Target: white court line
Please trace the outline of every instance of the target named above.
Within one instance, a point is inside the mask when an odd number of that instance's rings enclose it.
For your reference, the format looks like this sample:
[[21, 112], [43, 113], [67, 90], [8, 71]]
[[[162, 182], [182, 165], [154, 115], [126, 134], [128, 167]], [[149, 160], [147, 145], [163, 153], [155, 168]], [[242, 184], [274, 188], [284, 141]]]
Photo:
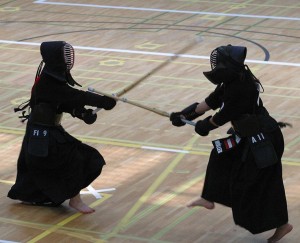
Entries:
[[159, 151], [172, 152], [179, 153], [183, 153], [187, 154], [191, 152], [184, 150], [169, 149], [156, 147], [145, 146], [141, 146], [142, 149], [145, 149]]
[[11, 241], [1, 240], [0, 239], [0, 243], [21, 243], [19, 242]]
[[102, 195], [99, 193], [104, 192], [108, 192], [117, 190], [115, 188], [111, 188], [96, 190], [95, 190], [90, 184], [87, 188], [88, 191], [80, 191], [80, 194], [90, 194], [94, 195], [96, 199], [102, 198]]
[[[127, 50], [121, 49], [101, 48], [94, 47], [76, 46], [72, 46], [76, 49], [86, 50], [97, 51], [105, 51], [112, 52], [125, 53], [136, 54], [147, 55], [166, 56], [170, 56], [168, 57], [175, 56], [188, 58], [195, 59], [210, 59], [210, 56], [201, 56], [197, 55], [179, 54], [172, 53], [154, 52], [147, 52], [141, 51]], [[246, 62], [251, 63], [259, 64], [276, 65], [289, 66], [293, 66], [300, 67], [300, 63], [281, 62], [271, 61], [266, 61], [254, 60], [246, 59]], [[12, 44], [23, 45], [40, 46], [41, 43], [28, 42], [18, 41], [0, 40], [0, 44]]]
[[125, 10], [144, 11], [162, 12], [175, 13], [180, 13], [198, 15], [211, 15], [220, 16], [239, 17], [246, 18], [273, 19], [284, 20], [295, 21], [299, 21], [300, 19], [300, 18], [294, 17], [277, 16], [257, 15], [238, 14], [232, 13], [233, 14], [227, 13], [208, 12], [198, 11], [177, 10], [167, 9], [143, 8], [132, 7], [122, 6], [99, 5], [93, 4], [80, 4], [76, 3], [58, 2], [54, 2], [43, 0], [34, 1], [34, 3], [40, 4], [61, 5], [65, 6], [86, 7], [98, 8], [111, 9], [120, 9]]
[[92, 192], [90, 193], [94, 195], [96, 199], [102, 198], [102, 197], [90, 184], [87, 188], [89, 192]]

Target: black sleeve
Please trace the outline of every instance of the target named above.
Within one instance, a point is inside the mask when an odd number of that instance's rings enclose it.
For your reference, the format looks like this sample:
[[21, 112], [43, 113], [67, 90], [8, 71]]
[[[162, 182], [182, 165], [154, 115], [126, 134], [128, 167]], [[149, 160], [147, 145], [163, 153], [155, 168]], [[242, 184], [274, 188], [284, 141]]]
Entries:
[[113, 108], [116, 104], [116, 101], [112, 98], [104, 96], [89, 92], [85, 92], [86, 105], [95, 106], [99, 108], [103, 108], [107, 110], [109, 110]]
[[222, 84], [220, 86], [219, 84], [216, 88], [205, 100], [206, 103], [211, 109], [216, 110], [216, 109], [221, 107], [222, 103], [224, 88]]
[[65, 83], [58, 81], [54, 78], [48, 75], [43, 75], [39, 82], [34, 88], [33, 93], [35, 94], [34, 99], [35, 103], [43, 102], [50, 104], [61, 112], [65, 112], [72, 113], [74, 108], [81, 108], [87, 105], [90, 106], [101, 108], [108, 110], [112, 109], [116, 105], [116, 101], [112, 98], [107, 97], [89, 92], [80, 90], [72, 87]]
[[67, 86], [64, 87], [64, 88], [58, 91], [57, 95], [56, 95], [58, 100], [57, 100], [60, 105], [60, 109], [64, 112], [68, 112], [68, 113], [72, 112], [74, 108], [78, 108], [86, 106], [86, 105], [101, 108], [108, 110], [112, 109], [116, 104], [116, 102], [114, 99], [104, 96], [85, 91], [78, 90], [74, 88]]

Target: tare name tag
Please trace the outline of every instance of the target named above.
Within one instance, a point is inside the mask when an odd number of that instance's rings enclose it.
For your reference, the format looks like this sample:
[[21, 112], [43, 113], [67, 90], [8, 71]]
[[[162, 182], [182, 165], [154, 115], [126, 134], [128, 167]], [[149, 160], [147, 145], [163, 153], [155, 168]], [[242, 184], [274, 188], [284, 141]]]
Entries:
[[234, 148], [240, 143], [241, 139], [240, 137], [236, 135], [233, 135], [226, 138], [224, 138], [212, 141], [212, 143], [218, 154], [228, 151]]

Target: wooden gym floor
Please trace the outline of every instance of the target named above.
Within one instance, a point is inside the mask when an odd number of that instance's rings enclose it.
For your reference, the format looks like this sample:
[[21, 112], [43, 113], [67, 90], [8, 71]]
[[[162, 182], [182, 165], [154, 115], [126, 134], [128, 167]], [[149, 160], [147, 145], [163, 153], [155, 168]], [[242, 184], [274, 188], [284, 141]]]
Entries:
[[9, 199], [6, 195], [16, 178], [16, 164], [25, 127], [12, 109], [28, 98], [40, 59], [39, 46], [42, 41], [64, 40], [73, 45], [76, 51], [76, 61], [72, 74], [85, 91], [90, 87], [111, 93], [119, 91], [150, 73], [136, 86], [122, 96], [134, 101], [169, 112], [176, 111], [205, 98], [214, 87], [201, 73], [210, 69], [209, 60], [210, 52], [216, 47], [229, 44], [245, 46], [249, 49], [246, 62], [265, 87], [265, 92], [261, 95], [267, 108], [276, 119], [293, 123], [293, 128], [283, 129], [286, 143], [283, 161], [283, 174], [289, 210], [290, 223], [294, 224], [294, 230], [280, 242], [300, 243], [300, 160], [299, 113], [300, 21], [300, 4], [298, 0], [268, 0], [264, 1], [252, 0], [211, 1], [191, 0], [151, 0], [147, 1], [129, 0], [38, 0], [0, 0], [0, 141], [1, 161], [0, 184], [1, 195], [0, 242], [92, 242], [211, 243], [239, 243], [264, 242], [273, 232], [254, 235], [239, 227], [234, 225], [230, 209], [219, 205], [212, 211], [201, 208], [187, 209], [185, 204], [201, 193], [209, 152], [212, 146], [211, 140], [227, 136], [228, 125], [214, 131], [207, 137], [199, 137], [190, 125], [180, 128], [173, 127], [167, 117], [121, 102], [111, 111], [99, 111], [97, 123], [89, 126], [67, 115], [63, 118], [63, 125], [68, 132], [99, 150], [105, 158], [107, 163], [100, 177], [95, 180], [90, 187], [81, 192], [86, 203], [95, 208], [96, 212], [90, 215], [82, 215], [69, 208], [66, 201], [60, 208], [29, 207]]

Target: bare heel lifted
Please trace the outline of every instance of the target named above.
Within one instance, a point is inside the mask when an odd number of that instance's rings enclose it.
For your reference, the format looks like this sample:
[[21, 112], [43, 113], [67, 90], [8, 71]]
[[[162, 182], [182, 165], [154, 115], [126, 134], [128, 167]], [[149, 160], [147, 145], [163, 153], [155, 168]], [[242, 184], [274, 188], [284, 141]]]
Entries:
[[201, 206], [207, 209], [214, 209], [215, 206], [213, 202], [207, 200], [200, 197], [201, 198], [197, 198], [188, 203], [186, 206], [189, 207]]
[[273, 243], [277, 242], [281, 239], [287, 234], [292, 231], [293, 227], [292, 225], [287, 223], [288, 224], [285, 224], [277, 228], [273, 236], [268, 239], [268, 243]]

